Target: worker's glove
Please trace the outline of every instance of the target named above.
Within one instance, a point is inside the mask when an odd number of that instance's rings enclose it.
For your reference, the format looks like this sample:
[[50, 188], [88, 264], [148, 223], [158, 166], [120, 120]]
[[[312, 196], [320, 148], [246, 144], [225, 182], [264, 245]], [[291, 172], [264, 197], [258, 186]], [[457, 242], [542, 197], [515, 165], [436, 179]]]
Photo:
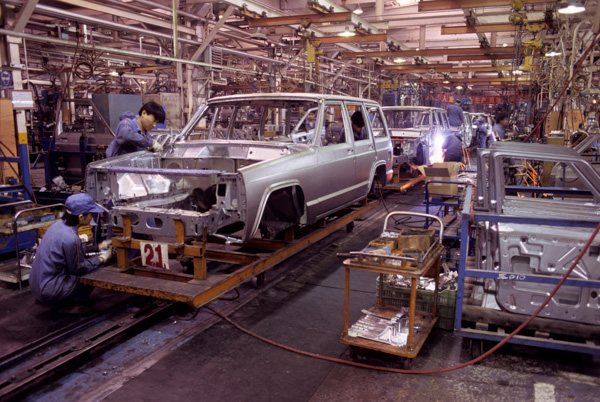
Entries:
[[112, 247], [109, 247], [108, 249], [99, 255], [99, 259], [101, 263], [105, 263], [111, 258], [112, 254]]
[[152, 146], [149, 148], [154, 152], [159, 152], [163, 151], [163, 146], [155, 140], [153, 140]]
[[106, 250], [111, 247], [112, 243], [112, 240], [108, 239], [101, 242], [98, 247], [100, 251], [101, 250]]

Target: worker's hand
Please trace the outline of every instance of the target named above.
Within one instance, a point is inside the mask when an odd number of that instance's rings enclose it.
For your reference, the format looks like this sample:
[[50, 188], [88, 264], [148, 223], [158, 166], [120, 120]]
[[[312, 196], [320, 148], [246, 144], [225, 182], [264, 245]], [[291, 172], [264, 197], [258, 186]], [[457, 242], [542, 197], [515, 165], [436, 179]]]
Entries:
[[112, 245], [112, 241], [113, 240], [109, 239], [101, 242], [98, 247], [100, 251], [101, 250], [107, 250]]
[[163, 151], [163, 146], [155, 140], [153, 140], [152, 146], [149, 148], [154, 152], [159, 152]]
[[101, 254], [100, 253], [99, 259], [101, 263], [105, 263], [111, 258], [112, 254], [112, 247], [109, 247], [108, 249]]

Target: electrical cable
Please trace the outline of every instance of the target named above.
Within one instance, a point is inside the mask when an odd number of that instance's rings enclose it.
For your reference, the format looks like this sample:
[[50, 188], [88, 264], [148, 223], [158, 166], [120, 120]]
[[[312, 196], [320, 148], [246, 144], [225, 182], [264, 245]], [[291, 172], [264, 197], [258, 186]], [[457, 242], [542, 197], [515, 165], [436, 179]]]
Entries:
[[[565, 85], [563, 89], [552, 106], [548, 110], [541, 119], [531, 132], [531, 133], [524, 138], [522, 142], [526, 142], [533, 134], [536, 130], [540, 129], [542, 124], [557, 104], [564, 94], [569, 87], [574, 78], [586, 59], [589, 52], [593, 49], [596, 42], [600, 34], [600, 32], [594, 36], [594, 38], [586, 51], [581, 57], [577, 64], [577, 66], [574, 70], [572, 75]], [[536, 138], [540, 136], [538, 131], [538, 135]]]
[[470, 361], [455, 366], [439, 369], [417, 370], [409, 370], [375, 366], [321, 355], [314, 353], [304, 351], [285, 345], [276, 342], [259, 335], [239, 325], [229, 318], [206, 305], [204, 307], [230, 324], [244, 333], [271, 345], [302, 355], [327, 361], [349, 365], [357, 367], [387, 372], [406, 374], [433, 374], [454, 371], [476, 363], [482, 360], [490, 355], [505, 344], [529, 324], [542, 310], [551, 300], [582, 258], [589, 247], [600, 230], [600, 222], [589, 239], [571, 266], [566, 272], [553, 290], [536, 311], [525, 321], [505, 338], [492, 348], [478, 357]]

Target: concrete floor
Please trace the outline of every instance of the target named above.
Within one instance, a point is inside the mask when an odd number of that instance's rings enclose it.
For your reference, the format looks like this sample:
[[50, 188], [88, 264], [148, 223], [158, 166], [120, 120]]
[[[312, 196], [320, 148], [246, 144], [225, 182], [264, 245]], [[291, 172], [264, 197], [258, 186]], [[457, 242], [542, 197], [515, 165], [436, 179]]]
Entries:
[[[508, 344], [481, 363], [446, 373], [421, 375], [395, 373], [349, 366], [300, 355], [263, 342], [244, 333], [223, 321], [210, 328], [184, 340], [166, 354], [132, 370], [113, 366], [116, 383], [92, 389], [85, 385], [88, 378], [103, 375], [100, 368], [112, 352], [95, 358], [73, 375], [72, 383], [80, 383], [65, 394], [66, 381], [57, 381], [30, 394], [25, 400], [62, 400], [155, 401], [188, 400], [211, 401], [378, 401], [394, 400], [469, 401], [561, 400], [584, 401], [598, 400], [600, 380], [599, 358], [588, 355]], [[344, 268], [336, 253], [359, 250], [380, 234], [386, 211], [384, 205], [355, 225], [355, 230], [350, 234], [340, 230], [278, 266], [288, 274], [230, 317], [240, 325], [264, 337], [287, 346], [320, 355], [356, 361], [382, 367], [403, 368], [398, 357], [353, 349], [339, 342], [343, 324]], [[469, 361], [469, 341], [445, 330], [434, 329], [421, 351], [412, 363], [411, 369], [438, 369], [450, 367]], [[375, 304], [375, 274], [354, 270], [351, 277], [351, 323], [360, 316], [360, 310]], [[411, 209], [422, 212], [422, 189], [412, 189], [407, 196], [397, 193], [386, 196], [385, 205], [390, 211]], [[123, 350], [140, 347], [147, 334], [139, 338], [138, 345], [124, 346]], [[32, 297], [26, 292], [11, 297]], [[210, 314], [204, 308], [201, 314]]]

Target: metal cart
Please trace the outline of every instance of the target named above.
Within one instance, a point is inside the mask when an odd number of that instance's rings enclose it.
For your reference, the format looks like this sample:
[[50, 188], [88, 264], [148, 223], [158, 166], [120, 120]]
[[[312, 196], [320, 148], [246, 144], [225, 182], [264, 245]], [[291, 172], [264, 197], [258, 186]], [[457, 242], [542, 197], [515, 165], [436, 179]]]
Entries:
[[[380, 255], [357, 252], [343, 262], [345, 269], [344, 329], [341, 339], [341, 343], [387, 353], [406, 358], [404, 362], [405, 369], [409, 367], [412, 358], [416, 357], [438, 319], [437, 312], [438, 279], [440, 274], [443, 231], [443, 222], [437, 216], [411, 212], [392, 212], [386, 216], [383, 227], [385, 233], [390, 217], [397, 215], [414, 215], [438, 220], [440, 224], [439, 238], [434, 242], [421, 259], [410, 264], [406, 263], [407, 259], [403, 259], [389, 255]], [[380, 273], [379, 287], [383, 285], [382, 274], [398, 274], [411, 279], [411, 286], [408, 327], [408, 337], [405, 345], [399, 346], [360, 337], [349, 335], [349, 293], [350, 274], [351, 268]], [[416, 311], [417, 280], [422, 277], [435, 277], [434, 301], [432, 311]], [[368, 314], [364, 314], [360, 319], [364, 319], [369, 315], [376, 317], [393, 319], [401, 310], [399, 307], [384, 305], [380, 296], [375, 305], [368, 310]], [[419, 325], [421, 330], [414, 332], [415, 324]]]

